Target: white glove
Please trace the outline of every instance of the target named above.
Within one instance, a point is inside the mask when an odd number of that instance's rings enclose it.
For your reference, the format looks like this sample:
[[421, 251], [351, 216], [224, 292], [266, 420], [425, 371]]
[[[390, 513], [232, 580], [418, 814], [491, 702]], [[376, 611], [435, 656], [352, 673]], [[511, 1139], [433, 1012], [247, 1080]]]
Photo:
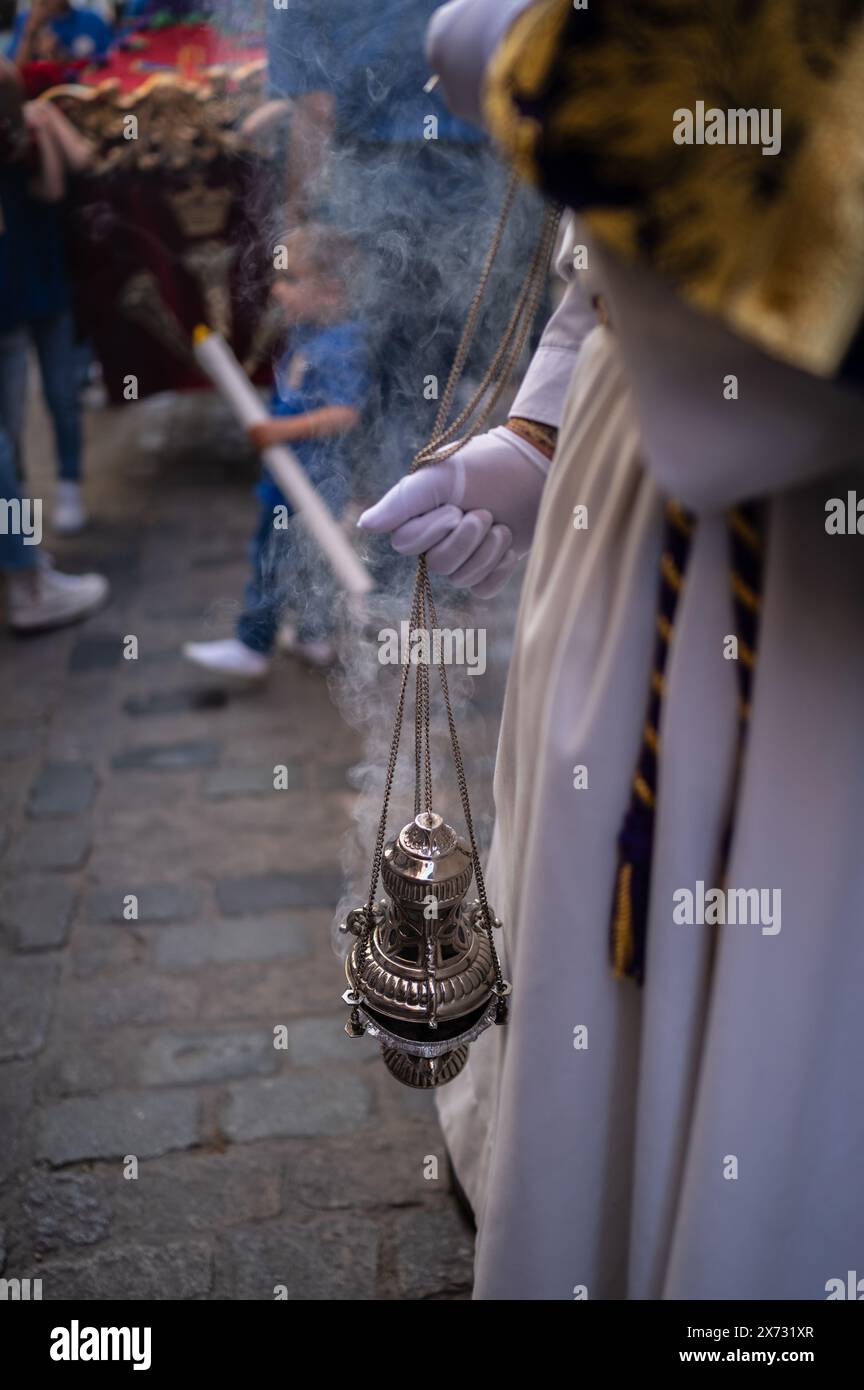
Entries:
[[459, 451], [439, 464], [428, 465], [400, 480], [380, 501], [360, 515], [357, 526], [378, 533], [390, 532], [393, 549], [406, 556], [426, 552], [429, 570], [448, 577], [456, 586], [472, 590], [481, 599], [497, 594], [529, 549], [549, 462], [539, 450], [504, 426], [469, 440]]

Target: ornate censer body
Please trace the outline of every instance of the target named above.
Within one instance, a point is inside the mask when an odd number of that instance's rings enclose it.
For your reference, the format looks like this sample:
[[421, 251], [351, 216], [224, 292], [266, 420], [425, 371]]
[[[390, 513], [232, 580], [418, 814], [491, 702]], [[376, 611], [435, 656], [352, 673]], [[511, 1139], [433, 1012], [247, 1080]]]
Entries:
[[395, 1078], [412, 1087], [431, 1088], [456, 1077], [467, 1060], [469, 1043], [496, 1020], [503, 995], [481, 901], [464, 902], [474, 874], [471, 851], [439, 814], [429, 811], [420, 813], [384, 849], [380, 874], [388, 896], [373, 908], [374, 923], [367, 932], [368, 908], [352, 910], [342, 928], [357, 937], [345, 963], [350, 987], [343, 998], [353, 1008], [346, 1030], [351, 1037], [367, 1031], [380, 1040], [385, 1063]]

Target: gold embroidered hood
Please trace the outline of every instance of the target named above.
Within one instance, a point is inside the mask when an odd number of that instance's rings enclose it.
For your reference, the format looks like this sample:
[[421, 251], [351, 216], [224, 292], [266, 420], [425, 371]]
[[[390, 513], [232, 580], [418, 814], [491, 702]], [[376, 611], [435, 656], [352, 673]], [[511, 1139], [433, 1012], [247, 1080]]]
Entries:
[[[696, 307], [715, 314], [770, 353], [821, 376], [837, 373], [861, 327], [864, 310], [864, 0], [640, 0], [590, 0], [587, 9], [575, 9], [572, 0], [539, 0], [520, 16], [499, 48], [487, 75], [485, 110], [490, 129], [523, 174], [554, 197], [579, 210], [594, 233], [627, 260], [646, 264], [667, 278]], [[743, 124], [748, 112], [779, 113], [779, 152], [763, 154], [763, 143], [676, 143], [674, 133], [691, 111], [699, 131], [699, 111], [714, 133]]]

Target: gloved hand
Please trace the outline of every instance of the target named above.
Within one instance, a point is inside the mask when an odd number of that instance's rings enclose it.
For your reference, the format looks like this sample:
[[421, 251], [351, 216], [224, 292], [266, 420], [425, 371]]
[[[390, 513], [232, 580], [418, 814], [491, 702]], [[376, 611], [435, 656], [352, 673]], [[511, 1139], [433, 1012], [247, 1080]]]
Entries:
[[416, 555], [426, 551], [429, 570], [448, 577], [456, 586], [472, 590], [478, 598], [487, 598], [498, 592], [529, 549], [549, 462], [538, 449], [504, 426], [472, 439], [446, 461], [424, 467], [402, 479], [358, 519], [358, 527], [378, 533], [391, 532], [391, 546], [402, 555]]

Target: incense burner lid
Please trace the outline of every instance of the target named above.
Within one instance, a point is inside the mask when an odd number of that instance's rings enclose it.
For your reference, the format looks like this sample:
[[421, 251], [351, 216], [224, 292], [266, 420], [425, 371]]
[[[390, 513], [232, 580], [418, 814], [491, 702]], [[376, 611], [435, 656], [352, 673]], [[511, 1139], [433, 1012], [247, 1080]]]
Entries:
[[458, 842], [456, 831], [444, 821], [440, 815], [431, 811], [421, 813], [402, 829], [398, 837], [399, 846], [409, 854], [425, 859], [440, 859], [453, 851]]
[[399, 835], [385, 847], [381, 872], [385, 887], [393, 898], [406, 904], [423, 901], [430, 893], [440, 901], [458, 902], [467, 892], [474, 871], [470, 852], [455, 830], [435, 812], [422, 812], [400, 831]]

